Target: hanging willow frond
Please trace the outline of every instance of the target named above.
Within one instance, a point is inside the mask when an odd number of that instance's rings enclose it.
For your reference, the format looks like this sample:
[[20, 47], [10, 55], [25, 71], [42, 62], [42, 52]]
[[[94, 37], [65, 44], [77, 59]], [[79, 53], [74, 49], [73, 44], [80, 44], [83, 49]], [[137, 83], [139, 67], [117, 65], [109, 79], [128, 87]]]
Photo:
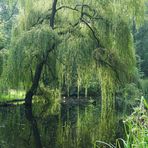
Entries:
[[[13, 75], [15, 79], [24, 79], [25, 76], [26, 78], [26, 73], [23, 72], [25, 71], [30, 73], [30, 66], [29, 66], [32, 62], [33, 65], [31, 66], [33, 69], [33, 66], [35, 63], [43, 58], [44, 58], [44, 53], [48, 52], [46, 51], [50, 49], [51, 49], [53, 45], [56, 41], [57, 44], [59, 42], [58, 35], [46, 24], [42, 25], [40, 25], [36, 27], [34, 27], [30, 30], [25, 32], [23, 32], [15, 38], [13, 39], [12, 44], [12, 49], [11, 51], [9, 60], [11, 61], [9, 66], [15, 71], [15, 73], [11, 73], [11, 78]], [[21, 81], [19, 80], [14, 80], [17, 81]], [[30, 74], [28, 74], [30, 76], [31, 78]], [[17, 74], [17, 78], [16, 76]]]

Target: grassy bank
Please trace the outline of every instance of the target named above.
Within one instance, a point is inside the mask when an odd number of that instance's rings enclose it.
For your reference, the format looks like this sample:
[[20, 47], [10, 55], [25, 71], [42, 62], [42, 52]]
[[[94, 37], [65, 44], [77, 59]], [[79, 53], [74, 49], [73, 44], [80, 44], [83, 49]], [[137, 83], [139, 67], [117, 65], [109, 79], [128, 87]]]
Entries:
[[10, 89], [9, 91], [8, 89], [8, 91], [4, 93], [0, 93], [0, 102], [8, 101], [18, 99], [24, 99], [25, 93], [25, 91], [19, 90]]

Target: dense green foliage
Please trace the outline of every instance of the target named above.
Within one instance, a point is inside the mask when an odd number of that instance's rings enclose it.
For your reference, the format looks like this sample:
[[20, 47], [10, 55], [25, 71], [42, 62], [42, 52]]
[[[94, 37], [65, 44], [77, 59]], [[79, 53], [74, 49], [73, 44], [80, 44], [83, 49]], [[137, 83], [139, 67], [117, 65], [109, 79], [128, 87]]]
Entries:
[[[10, 55], [8, 61], [8, 67], [5, 67], [11, 72], [13, 68], [13, 73], [8, 74], [13, 84], [22, 83], [25, 85], [30, 82], [37, 61], [41, 59], [49, 48], [51, 48], [54, 41], [56, 41], [57, 49], [54, 53], [56, 57], [55, 58], [49, 57], [53, 61], [51, 62], [56, 64], [52, 66], [47, 66], [46, 72], [50, 74], [51, 68], [58, 76], [59, 87], [65, 83], [66, 83], [66, 87], [70, 87], [76, 79], [78, 87], [82, 86], [86, 88], [89, 88], [89, 83], [95, 76], [91, 77], [93, 72], [97, 73], [95, 66], [93, 66], [95, 62], [92, 56], [93, 51], [101, 67], [108, 67], [112, 71], [114, 76], [120, 81], [124, 82], [135, 70], [133, 70], [135, 64], [134, 50], [132, 38], [130, 30], [130, 26], [132, 26], [133, 18], [134, 16], [138, 27], [142, 20], [143, 12], [143, 8], [139, 8], [139, 3], [142, 7], [143, 1], [139, 2], [128, 1], [119, 3], [118, 1], [111, 2], [107, 1], [90, 2], [88, 1], [75, 3], [67, 1], [57, 3], [57, 12], [55, 20], [55, 27], [54, 32], [50, 31], [49, 23], [49, 19], [51, 12], [51, 2], [47, 1], [19, 1], [18, 3], [19, 13], [16, 18], [12, 29], [11, 46]], [[100, 47], [107, 51], [101, 54], [101, 49], [95, 49]], [[52, 79], [48, 77], [46, 73], [46, 79]], [[124, 11], [126, 11], [127, 15], [124, 15]], [[55, 72], [53, 67], [57, 67]], [[126, 8], [130, 5], [130, 9]], [[55, 38], [53, 34], [57, 34]], [[14, 5], [12, 0], [11, 5]], [[65, 15], [68, 18], [65, 20]], [[122, 72], [120, 69], [122, 66]], [[57, 42], [57, 38], [59, 38]]]
[[127, 124], [126, 134], [127, 140], [124, 144], [126, 145], [124, 146], [128, 148], [133, 147], [147, 147], [148, 139], [147, 135], [148, 133], [147, 129], [148, 127], [147, 128], [148, 122], [148, 117], [147, 119], [148, 114], [147, 109], [148, 109], [148, 105], [146, 101], [142, 96], [141, 101], [139, 106], [134, 108], [134, 112], [128, 117], [127, 118], [125, 122], [126, 126]]

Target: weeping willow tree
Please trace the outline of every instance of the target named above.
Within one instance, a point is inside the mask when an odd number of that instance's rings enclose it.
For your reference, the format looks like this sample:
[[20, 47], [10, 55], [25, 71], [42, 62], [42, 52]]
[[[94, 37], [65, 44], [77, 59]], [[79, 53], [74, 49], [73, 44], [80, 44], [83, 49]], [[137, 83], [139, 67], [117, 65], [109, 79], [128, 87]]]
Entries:
[[1, 69], [0, 82], [0, 87], [1, 91], [6, 90], [7, 90], [8, 85], [6, 81], [7, 77], [6, 76], [9, 71], [7, 65], [7, 59], [9, 51], [10, 40], [12, 23], [13, 22], [12, 20], [17, 12], [16, 11], [16, 1], [5, 0], [1, 0], [0, 3], [0, 65]]
[[[134, 81], [134, 76], [136, 72], [136, 63], [133, 38], [131, 31], [132, 26], [134, 20], [137, 24], [137, 28], [138, 28], [143, 19], [143, 11], [144, 1], [138, 2], [140, 1], [132, 1], [128, 0], [123, 2], [116, 1], [112, 2], [113, 3], [108, 2], [102, 11], [102, 15], [105, 16], [106, 22], [95, 22], [93, 25], [97, 31], [97, 35], [99, 38], [102, 46], [94, 50], [94, 57], [96, 60], [98, 65], [100, 77], [101, 85], [102, 100], [101, 111], [101, 129], [103, 129], [100, 135], [101, 140], [107, 141], [107, 142], [111, 141], [111, 136], [113, 139], [115, 124], [114, 119], [115, 121], [115, 103], [116, 91], [125, 84]], [[106, 130], [108, 132], [106, 135]]]
[[[101, 121], [100, 128], [104, 129], [100, 131], [100, 140], [109, 142], [112, 140], [113, 136], [114, 123], [116, 90], [124, 84], [134, 80], [134, 74], [136, 70], [136, 61], [133, 41], [133, 37], [131, 30], [134, 22], [137, 28], [139, 27], [143, 19], [144, 10], [143, 6], [144, 4], [144, 0], [126, 0], [122, 1], [116, 0], [79, 0], [75, 1], [71, 0], [19, 0], [18, 6], [19, 8], [19, 13], [17, 17], [17, 20], [13, 26], [12, 32], [11, 45], [8, 63], [8, 67], [9, 71], [7, 75], [9, 80], [13, 85], [18, 86], [24, 84], [26, 89], [26, 104], [31, 105], [33, 95], [35, 95], [39, 86], [40, 82], [47, 82], [52, 75], [57, 76], [58, 82], [58, 86], [61, 90], [65, 83], [68, 94], [71, 86], [76, 86], [79, 95], [80, 86], [85, 88], [85, 94], [87, 97], [87, 90], [90, 85], [92, 80], [100, 82], [102, 99], [101, 106]], [[46, 83], [48, 87], [50, 82]]]
[[11, 47], [10, 54], [8, 62], [8, 67], [9, 71], [8, 76], [8, 80], [13, 86], [19, 86], [23, 84], [27, 88], [26, 99], [27, 104], [31, 104], [32, 98], [32, 96], [36, 93], [41, 75], [42, 72], [44, 68], [44, 65], [46, 65], [49, 58], [49, 53], [54, 49], [55, 49], [58, 44], [59, 41], [57, 33], [53, 31], [54, 27], [55, 3], [53, 3], [52, 9], [48, 10], [50, 7], [52, 3], [47, 0], [45, 1], [32, 1], [28, 0], [30, 1], [19, 1], [18, 5], [19, 9], [19, 15], [17, 16], [17, 20], [15, 24], [13, 25], [11, 43]]
[[[133, 20], [136, 24], [137, 29], [143, 21], [144, 7], [144, 0], [138, 1], [127, 0], [125, 1], [86, 1], [80, 1], [76, 4], [71, 2], [61, 1], [62, 5], [58, 10], [64, 9], [63, 11], [63, 17], [67, 15], [67, 19], [68, 23], [73, 25], [73, 30], [72, 28], [64, 38], [62, 44], [60, 55], [65, 55], [60, 59], [64, 59], [65, 63], [61, 65], [67, 65], [66, 77], [69, 86], [73, 83], [69, 80], [72, 80], [72, 64], [76, 65], [77, 72], [77, 76], [78, 88], [82, 83], [82, 78], [86, 87], [87, 87], [89, 80], [90, 82], [89, 75], [97, 70], [93, 69], [94, 64], [94, 60], [97, 62], [100, 80], [101, 81], [102, 103], [102, 118], [106, 118], [111, 117], [109, 113], [114, 114], [115, 104], [115, 94], [117, 89], [126, 83], [130, 82], [134, 79], [134, 75], [136, 71], [136, 63], [132, 32], [131, 31], [133, 24]], [[61, 22], [60, 27], [65, 29], [65, 22], [61, 21], [61, 18], [65, 20], [61, 15], [58, 22]], [[63, 79], [64, 72], [61, 72], [62, 77]], [[63, 71], [64, 67], [61, 66]], [[92, 58], [92, 52], [94, 58]], [[57, 14], [58, 16], [61, 14]]]
[[[20, 85], [24, 81], [28, 88], [26, 98], [32, 98], [38, 88], [39, 80], [44, 75], [48, 76], [49, 72], [46, 73], [46, 68], [51, 62], [50, 57], [53, 61], [54, 72], [57, 73], [58, 81], [60, 88], [65, 82], [68, 90], [73, 83], [78, 86], [78, 93], [80, 86], [84, 86], [86, 89], [86, 96], [87, 94], [87, 88], [89, 87], [89, 83], [94, 76], [97, 78], [99, 76], [101, 82], [102, 102], [102, 118], [108, 118], [110, 112], [114, 111], [115, 101], [115, 93], [117, 88], [122, 84], [131, 80], [134, 72], [136, 63], [131, 28], [134, 20], [138, 28], [143, 17], [143, 10], [144, 0], [132, 0], [118, 1], [114, 0], [110, 1], [109, 0], [103, 1], [101, 0], [97, 1], [81, 0], [77, 1], [67, 0], [43, 0], [45, 1], [37, 0], [19, 0], [19, 15], [17, 16], [17, 20], [13, 28], [12, 34], [11, 45], [12, 50], [11, 51], [9, 61], [10, 69], [13, 69], [13, 73], [9, 73], [10, 80], [14, 84]], [[97, 62], [98, 70], [94, 67]], [[53, 55], [50, 53], [54, 51]]]
[[[65, 57], [65, 63], [61, 65], [67, 65], [66, 78], [69, 87], [72, 83], [72, 64], [76, 65], [77, 71], [77, 81], [78, 89], [83, 83], [87, 89], [90, 80], [89, 73], [92, 77], [91, 73], [98, 72], [99, 78], [101, 82], [102, 105], [101, 106], [101, 118], [103, 131], [100, 135], [102, 136], [102, 140], [110, 141], [111, 140], [110, 136], [113, 135], [113, 129], [115, 110], [115, 97], [116, 91], [125, 84], [134, 81], [135, 77], [136, 69], [136, 63], [133, 37], [132, 32], [133, 21], [136, 25], [137, 29], [143, 21], [144, 9], [144, 0], [138, 1], [127, 0], [125, 1], [85, 1], [81, 2], [76, 5], [75, 6], [72, 2], [70, 6], [65, 6], [66, 0], [63, 7], [62, 5], [60, 9], [65, 8], [62, 15], [68, 14], [72, 20], [68, 19], [69, 24], [73, 24], [74, 27], [77, 26], [76, 29], [71, 29], [69, 34], [63, 37], [67, 39], [61, 43], [65, 45], [61, 49], [60, 56], [62, 53]], [[95, 60], [98, 67], [98, 71], [93, 67]], [[61, 66], [61, 71], [63, 71], [64, 67], [65, 66]], [[64, 72], [62, 72], [62, 78], [64, 77]], [[109, 134], [105, 131], [111, 130]], [[79, 30], [79, 34], [76, 33], [77, 29]], [[74, 12], [71, 14], [70, 12]]]

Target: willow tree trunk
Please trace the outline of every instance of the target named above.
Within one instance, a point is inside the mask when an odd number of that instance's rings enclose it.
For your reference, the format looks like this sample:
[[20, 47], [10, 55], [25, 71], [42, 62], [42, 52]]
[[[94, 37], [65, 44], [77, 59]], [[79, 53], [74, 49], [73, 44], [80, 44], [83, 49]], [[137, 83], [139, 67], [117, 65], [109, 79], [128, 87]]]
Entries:
[[37, 64], [35, 72], [34, 77], [31, 88], [29, 90], [26, 94], [25, 99], [25, 103], [27, 106], [32, 104], [32, 98], [35, 93], [36, 93], [39, 83], [39, 82], [41, 75], [44, 63], [44, 61], [42, 61]]
[[[47, 59], [48, 59], [48, 56], [49, 52], [53, 50], [55, 46], [54, 44], [52, 47], [53, 48], [46, 51], [48, 52], [46, 52], [44, 57], [47, 57], [45, 58], [44, 58], [40, 61], [38, 63], [36, 67], [34, 76], [31, 88], [27, 91], [25, 98], [25, 105], [27, 106], [31, 106], [32, 104], [32, 100], [33, 94], [34, 96], [36, 92], [39, 84], [40, 79], [44, 65], [45, 64]], [[50, 26], [53, 30], [54, 28], [54, 21], [56, 13], [56, 10], [57, 0], [53, 0], [52, 9], [51, 18], [50, 16], [50, 20], [49, 24], [50, 22]]]

